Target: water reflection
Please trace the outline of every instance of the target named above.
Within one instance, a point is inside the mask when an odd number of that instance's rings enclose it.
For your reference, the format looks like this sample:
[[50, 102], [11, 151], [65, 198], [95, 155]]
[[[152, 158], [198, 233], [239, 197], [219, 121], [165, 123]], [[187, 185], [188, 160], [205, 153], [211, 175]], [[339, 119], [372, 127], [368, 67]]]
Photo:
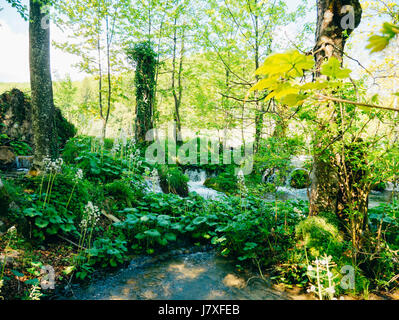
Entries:
[[217, 256], [212, 252], [200, 252], [170, 257], [162, 261], [154, 261], [140, 265], [135, 264], [114, 274], [93, 282], [85, 287], [74, 287], [74, 299], [130, 300], [167, 299], [171, 300], [182, 299], [270, 299], [290, 299], [286, 294], [270, 289], [262, 282], [252, 281], [247, 285], [246, 277], [236, 273], [233, 263]]

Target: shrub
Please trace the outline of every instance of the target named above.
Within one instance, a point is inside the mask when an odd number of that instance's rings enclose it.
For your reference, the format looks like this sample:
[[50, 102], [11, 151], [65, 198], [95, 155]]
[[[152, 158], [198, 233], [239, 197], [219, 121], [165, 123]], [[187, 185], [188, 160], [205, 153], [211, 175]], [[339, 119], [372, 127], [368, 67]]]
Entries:
[[220, 173], [219, 175], [215, 177], [207, 178], [204, 183], [205, 186], [211, 188], [220, 192], [223, 192], [229, 194], [234, 194], [238, 192], [237, 177], [234, 173], [233, 169], [226, 172]]
[[132, 189], [129, 185], [129, 184], [124, 181], [120, 180], [117, 180], [113, 182], [106, 185], [105, 186], [105, 190], [107, 194], [111, 196], [115, 199], [121, 201], [127, 205], [128, 207], [132, 207], [132, 201], [134, 200], [135, 196], [135, 195]]
[[310, 179], [309, 175], [307, 171], [302, 169], [298, 169], [294, 171], [291, 173], [290, 186], [297, 189], [301, 189], [309, 187], [311, 182]]
[[371, 191], [372, 190], [381, 192], [385, 190], [386, 186], [387, 185], [383, 182], [379, 182], [379, 183], [375, 184], [371, 187]]
[[179, 195], [183, 197], [188, 197], [188, 184], [189, 178], [184, 174], [180, 168], [176, 167], [161, 166], [158, 171], [159, 175], [160, 184], [161, 188], [164, 193], [171, 193]]

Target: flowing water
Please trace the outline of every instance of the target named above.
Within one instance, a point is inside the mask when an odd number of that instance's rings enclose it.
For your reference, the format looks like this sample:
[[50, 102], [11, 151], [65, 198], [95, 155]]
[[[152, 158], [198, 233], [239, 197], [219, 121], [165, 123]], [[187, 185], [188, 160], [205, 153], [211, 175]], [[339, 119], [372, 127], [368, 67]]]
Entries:
[[[198, 252], [192, 252], [182, 249], [154, 257], [143, 257], [132, 260], [129, 266], [118, 271], [95, 279], [85, 286], [73, 285], [62, 295], [56, 299], [105, 300], [138, 300], [155, 299], [174, 300], [195, 299], [208, 300], [214, 299], [225, 300], [238, 300], [242, 299], [267, 300], [295, 299], [297, 297], [272, 289], [267, 282], [247, 272], [243, 274], [237, 272], [234, 262], [219, 256], [214, 252], [204, 249]], [[189, 177], [189, 191], [197, 193], [206, 199], [220, 199], [224, 194], [203, 186], [208, 174], [203, 170], [189, 170], [185, 172]], [[285, 186], [279, 187], [277, 195], [281, 199], [307, 199], [307, 189], [295, 189], [289, 186], [289, 177]], [[381, 202], [386, 202], [392, 190], [381, 192], [372, 192], [370, 196], [370, 206], [374, 206]], [[147, 180], [147, 191], [162, 192], [159, 183], [154, 180]], [[308, 158], [299, 158], [292, 161], [296, 165], [294, 170], [303, 170], [302, 165]], [[274, 200], [276, 194], [269, 194], [270, 200]]]
[[190, 192], [195, 192], [206, 199], [218, 199], [224, 196], [224, 194], [215, 190], [208, 188], [204, 185], [204, 183], [207, 177], [208, 177], [205, 170], [202, 170], [198, 169], [196, 170], [186, 170], [185, 173], [189, 178], [190, 179], [188, 183], [189, 191]]
[[249, 274], [240, 274], [236, 272], [233, 262], [218, 256], [212, 251], [201, 252], [185, 253], [168, 255], [155, 258], [145, 257], [133, 260], [127, 268], [122, 269], [115, 273], [93, 281], [88, 286], [77, 286], [68, 291], [68, 295], [58, 297], [58, 299], [101, 300], [140, 300], [153, 299], [176, 300], [209, 300], [214, 299], [221, 300], [225, 299], [232, 300], [248, 299], [271, 300], [291, 299], [287, 294], [272, 289], [259, 278], [251, 278]]

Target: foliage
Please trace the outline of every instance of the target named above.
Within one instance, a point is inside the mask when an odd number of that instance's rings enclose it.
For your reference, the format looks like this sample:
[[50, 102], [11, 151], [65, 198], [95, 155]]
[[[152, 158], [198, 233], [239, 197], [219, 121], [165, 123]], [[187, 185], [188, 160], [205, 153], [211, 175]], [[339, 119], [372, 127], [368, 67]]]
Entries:
[[126, 241], [119, 239], [113, 240], [109, 238], [100, 238], [94, 241], [93, 246], [88, 252], [88, 260], [91, 265], [99, 265], [103, 268], [110, 267], [115, 267], [125, 261], [125, 253], [128, 251], [125, 245]]
[[309, 249], [309, 253], [312, 258], [321, 257], [325, 253], [334, 257], [340, 257], [343, 251], [343, 247], [344, 243], [343, 238], [338, 229], [335, 225], [330, 223], [325, 217], [317, 216], [312, 216], [298, 224], [295, 229], [295, 233], [298, 240], [303, 241], [303, 246]]
[[234, 172], [234, 168], [231, 168], [224, 172], [220, 173], [216, 176], [214, 177], [207, 178], [204, 183], [205, 186], [221, 192], [223, 192], [227, 194], [235, 194], [238, 192], [237, 177]]
[[306, 188], [310, 186], [310, 180], [309, 173], [305, 170], [296, 170], [292, 172], [290, 178], [290, 186], [297, 189], [301, 189]]
[[377, 52], [383, 51], [389, 44], [391, 40], [395, 38], [399, 33], [399, 26], [391, 23], [385, 22], [383, 26], [381, 31], [382, 35], [374, 35], [369, 38], [369, 43], [366, 47], [371, 50], [372, 53]]
[[55, 112], [56, 112], [55, 117], [58, 139], [60, 146], [64, 146], [67, 141], [71, 138], [75, 136], [77, 132], [77, 130], [73, 124], [69, 122], [68, 121], [62, 114], [61, 110], [57, 108], [56, 107]]
[[185, 197], [188, 195], [188, 182], [189, 178], [185, 175], [179, 167], [175, 166], [169, 166], [163, 165], [165, 166], [160, 166], [158, 170], [159, 174], [160, 185], [164, 193], [173, 193]]

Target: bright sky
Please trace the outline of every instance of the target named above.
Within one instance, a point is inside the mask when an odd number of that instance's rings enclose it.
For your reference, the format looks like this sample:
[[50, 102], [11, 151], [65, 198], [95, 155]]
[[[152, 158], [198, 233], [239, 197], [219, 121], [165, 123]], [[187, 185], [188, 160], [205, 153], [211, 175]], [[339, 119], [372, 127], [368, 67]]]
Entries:
[[[0, 40], [2, 44], [2, 48], [0, 51], [0, 82], [29, 82], [29, 51], [28, 46], [29, 42], [28, 33], [28, 22], [23, 20], [17, 12], [15, 8], [13, 8], [7, 3], [1, 0], [1, 6], [5, 8], [0, 12]], [[51, 66], [54, 80], [69, 73], [74, 81], [82, 79], [86, 76], [71, 66], [78, 61], [75, 56], [63, 52], [57, 48], [51, 47]], [[66, 37], [60, 30], [51, 25], [51, 39], [58, 41], [65, 41]], [[28, 4], [28, 0], [23, 0], [23, 4]]]

